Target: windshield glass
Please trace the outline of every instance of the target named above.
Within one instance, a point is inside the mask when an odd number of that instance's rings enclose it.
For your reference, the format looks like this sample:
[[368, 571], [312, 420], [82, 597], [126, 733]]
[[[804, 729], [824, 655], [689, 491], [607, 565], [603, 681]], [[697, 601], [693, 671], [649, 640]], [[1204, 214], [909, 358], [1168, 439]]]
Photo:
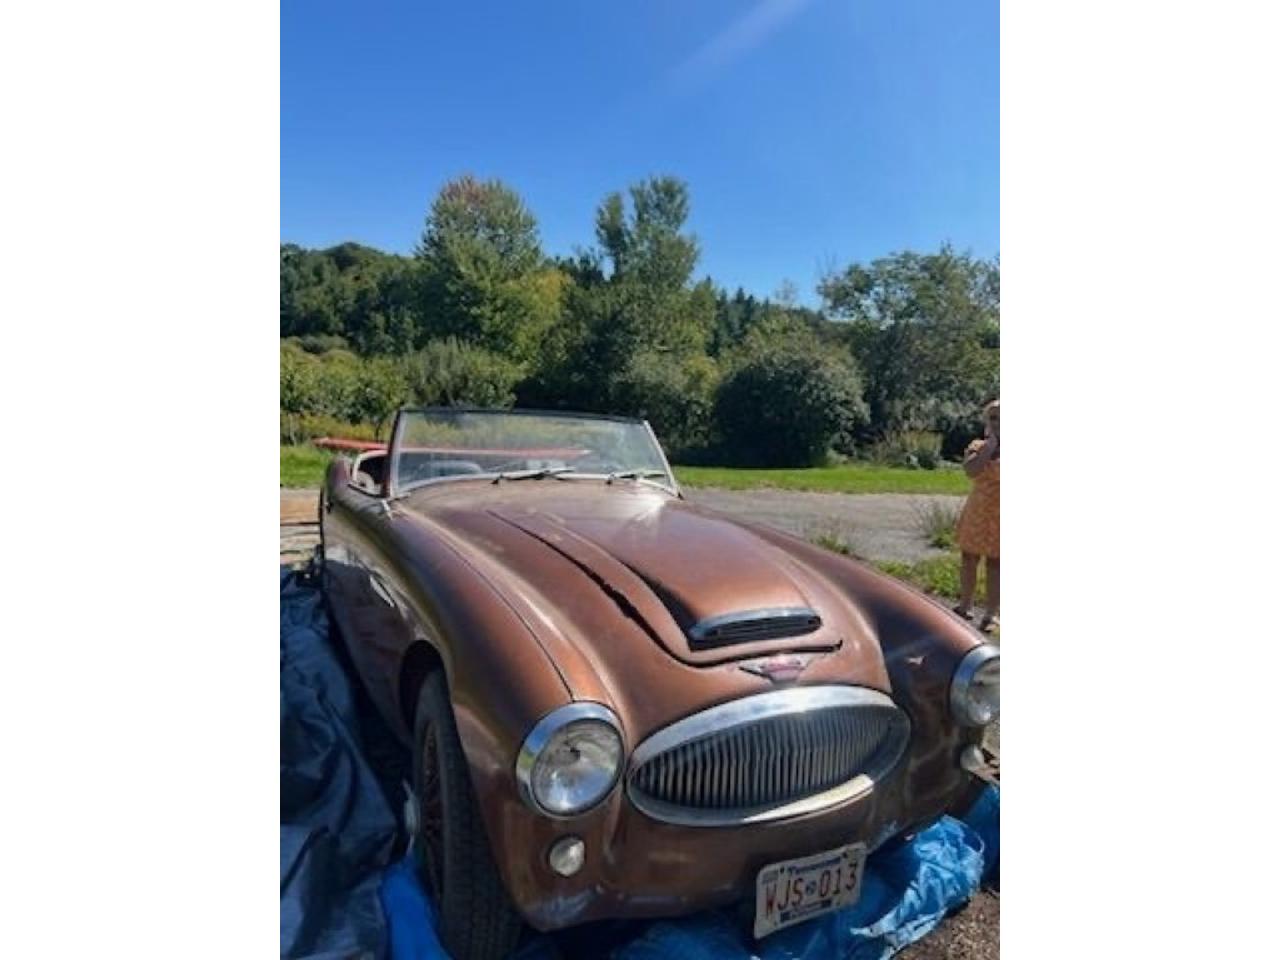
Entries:
[[628, 474], [675, 488], [663, 454], [645, 423], [565, 414], [430, 409], [402, 411], [391, 447], [394, 484], [399, 491], [439, 479], [483, 475], [535, 473], [560, 476]]

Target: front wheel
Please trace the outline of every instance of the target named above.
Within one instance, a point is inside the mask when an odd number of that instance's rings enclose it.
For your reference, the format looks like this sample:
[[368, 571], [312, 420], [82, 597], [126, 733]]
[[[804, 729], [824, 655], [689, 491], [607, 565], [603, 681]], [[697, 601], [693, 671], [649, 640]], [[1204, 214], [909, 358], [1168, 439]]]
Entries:
[[495, 866], [458, 735], [444, 671], [438, 669], [425, 679], [416, 708], [414, 782], [418, 813], [414, 839], [422, 878], [439, 912], [439, 933], [444, 946], [454, 960], [502, 960], [516, 947], [522, 930], [522, 922], [511, 903]]

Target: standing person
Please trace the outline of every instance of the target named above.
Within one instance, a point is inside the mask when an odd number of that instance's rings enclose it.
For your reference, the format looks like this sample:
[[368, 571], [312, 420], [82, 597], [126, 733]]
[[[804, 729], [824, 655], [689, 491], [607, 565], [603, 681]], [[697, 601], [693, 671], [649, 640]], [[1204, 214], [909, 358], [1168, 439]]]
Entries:
[[956, 539], [962, 554], [960, 603], [954, 608], [956, 613], [968, 619], [975, 592], [979, 557], [985, 559], [986, 587], [986, 614], [979, 625], [982, 630], [989, 631], [999, 626], [999, 475], [1000, 459], [999, 403], [998, 399], [984, 407], [985, 439], [972, 441], [966, 450], [963, 466], [966, 473], [973, 481], [973, 488], [966, 501], [957, 524]]

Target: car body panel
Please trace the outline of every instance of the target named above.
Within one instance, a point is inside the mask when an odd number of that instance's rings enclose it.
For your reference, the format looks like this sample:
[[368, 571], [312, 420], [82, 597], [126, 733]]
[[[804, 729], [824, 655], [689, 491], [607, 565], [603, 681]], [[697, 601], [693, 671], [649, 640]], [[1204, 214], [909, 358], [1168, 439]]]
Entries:
[[[373, 700], [399, 734], [409, 741], [416, 690], [411, 663], [438, 663], [447, 673], [458, 729], [500, 874], [515, 905], [533, 926], [546, 930], [603, 917], [673, 915], [747, 896], [761, 866], [859, 840], [873, 843], [938, 816], [966, 794], [973, 780], [957, 764], [958, 753], [980, 733], [954, 724], [948, 713], [948, 687], [955, 665], [982, 637], [939, 605], [866, 567], [777, 531], [730, 519], [647, 483], [546, 478], [516, 481], [465, 478], [427, 485], [390, 500], [352, 487], [349, 465], [339, 459], [329, 468], [322, 509], [325, 580], [337, 622]], [[871, 794], [813, 814], [746, 827], [678, 827], [651, 819], [626, 799], [626, 773], [606, 800], [585, 814], [561, 820], [536, 812], [522, 800], [514, 776], [516, 757], [526, 734], [546, 713], [575, 700], [607, 704], [619, 718], [627, 757], [646, 736], [710, 706], [787, 686], [834, 683], [862, 686], [889, 694], [911, 720], [912, 740], [896, 768]], [[686, 629], [703, 618], [764, 607], [808, 607], [821, 615], [821, 627], [802, 636], [693, 650]], [[557, 877], [545, 863], [549, 844], [570, 832], [585, 839], [587, 864], [571, 878]]]

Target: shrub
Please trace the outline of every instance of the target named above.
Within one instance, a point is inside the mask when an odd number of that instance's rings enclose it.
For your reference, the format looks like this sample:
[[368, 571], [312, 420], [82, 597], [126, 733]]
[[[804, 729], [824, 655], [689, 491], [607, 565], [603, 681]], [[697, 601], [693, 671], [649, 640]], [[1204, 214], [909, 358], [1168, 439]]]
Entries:
[[715, 402], [715, 420], [728, 457], [745, 464], [763, 466], [811, 466], [821, 463], [837, 437], [852, 434], [868, 415], [856, 369], [810, 344], [793, 345], [777, 345], [745, 359], [722, 383]]
[[301, 336], [289, 338], [288, 342], [295, 344], [302, 350], [309, 354], [320, 355], [333, 351], [349, 351], [349, 344], [342, 336], [325, 334], [309, 334]]
[[316, 410], [317, 371], [318, 365], [315, 360], [296, 347], [282, 343], [280, 354], [280, 408], [282, 413], [302, 414]]
[[672, 456], [705, 446], [709, 440], [718, 371], [714, 362], [704, 355], [697, 355], [682, 360], [665, 354], [647, 352], [635, 356], [612, 385], [613, 411], [647, 419]]
[[935, 469], [941, 460], [942, 438], [939, 434], [926, 431], [909, 430], [890, 434], [874, 445], [872, 449], [873, 460], [886, 465], [909, 468]]
[[408, 390], [414, 402], [430, 406], [469, 406], [507, 408], [515, 401], [514, 387], [522, 372], [518, 366], [483, 348], [461, 342], [451, 337], [443, 340], [429, 341], [422, 350], [405, 360]]
[[836, 553], [855, 558], [860, 558], [860, 554], [856, 546], [853, 531], [844, 524], [837, 521], [825, 521], [811, 526], [806, 533], [806, 539], [818, 546]]
[[280, 408], [282, 413], [297, 416], [319, 415], [348, 423], [367, 423], [380, 428], [400, 406], [409, 400], [410, 390], [403, 365], [387, 358], [362, 359], [344, 350], [332, 350], [318, 356], [307, 353], [294, 342], [283, 340], [280, 353]]
[[925, 540], [933, 547], [943, 549], [951, 549], [955, 547], [955, 530], [961, 509], [959, 505], [940, 500], [932, 500], [916, 506], [917, 526]]
[[342, 351], [333, 351], [316, 359], [310, 379], [311, 390], [305, 412], [325, 414], [332, 417], [350, 420], [359, 419], [351, 415], [352, 402], [356, 391], [356, 384], [360, 363], [359, 359]]
[[282, 411], [280, 417], [280, 440], [282, 444], [291, 445], [304, 444], [319, 437], [336, 437], [350, 439], [375, 441], [386, 438], [380, 431], [369, 423], [353, 423], [325, 414], [293, 414]]
[[379, 429], [390, 420], [397, 409], [410, 400], [410, 390], [405, 369], [402, 365], [385, 358], [375, 358], [361, 362], [354, 373], [344, 412], [347, 418], [356, 423], [371, 423]]

